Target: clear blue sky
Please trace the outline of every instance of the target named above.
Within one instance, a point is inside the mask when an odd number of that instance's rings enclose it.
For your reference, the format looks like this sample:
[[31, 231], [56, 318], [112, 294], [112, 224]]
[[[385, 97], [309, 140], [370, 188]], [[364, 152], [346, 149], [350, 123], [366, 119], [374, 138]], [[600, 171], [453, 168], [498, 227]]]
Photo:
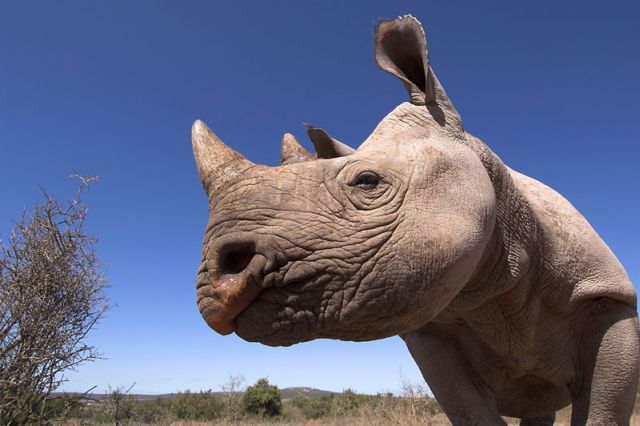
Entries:
[[102, 177], [87, 198], [90, 208], [89, 229], [100, 238], [99, 253], [108, 267], [111, 301], [116, 304], [90, 337], [106, 357], [69, 375], [67, 391], [136, 383], [135, 392], [157, 393], [219, 387], [230, 373], [244, 375], [249, 383], [264, 375], [281, 387], [303, 385], [335, 390], [350, 387], [363, 392], [399, 389], [400, 373], [417, 382], [420, 377], [400, 338], [368, 343], [317, 341], [286, 348], [272, 348], [213, 333], [202, 320], [195, 305], [195, 277], [207, 215], [206, 200], [198, 180], [190, 145], [190, 123], [201, 117], [229, 144], [256, 162], [276, 165], [282, 132], [291, 131], [308, 146], [301, 123], [308, 122], [327, 128], [336, 137], [356, 147], [384, 115], [407, 97], [400, 83], [374, 65], [372, 50], [373, 21], [412, 12], [426, 27], [433, 67], [463, 117], [466, 129], [484, 140], [508, 165], [559, 190], [583, 213], [618, 256], [634, 282], [640, 283], [640, 190], [638, 123], [640, 119], [640, 2], [549, 1], [527, 2], [372, 1], [362, 2], [296, 1], [212, 2], [198, 1], [20, 2], [0, 2], [0, 232], [6, 239], [11, 221], [40, 198], [38, 184], [61, 196], [69, 196], [74, 184], [65, 178], [73, 170]]

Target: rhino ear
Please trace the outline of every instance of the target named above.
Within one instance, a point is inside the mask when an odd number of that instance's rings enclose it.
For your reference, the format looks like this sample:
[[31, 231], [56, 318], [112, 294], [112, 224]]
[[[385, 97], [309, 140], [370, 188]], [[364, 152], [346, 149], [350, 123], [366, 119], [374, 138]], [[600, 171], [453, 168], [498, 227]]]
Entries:
[[384, 70], [399, 78], [411, 96], [411, 102], [415, 104], [425, 104], [429, 96], [427, 83], [429, 66], [427, 45], [425, 33], [419, 21], [409, 14], [392, 20], [383, 20], [379, 22], [375, 32], [375, 59], [379, 66]]
[[308, 161], [313, 159], [313, 157], [305, 148], [301, 146], [293, 135], [289, 133], [285, 133], [282, 140], [280, 157], [281, 165], [285, 165], [298, 163]]
[[355, 150], [347, 145], [333, 138], [323, 129], [312, 126], [307, 124], [306, 127], [308, 135], [314, 145], [316, 152], [318, 158], [323, 158], [327, 159], [346, 156], [353, 154]]
[[411, 15], [405, 15], [392, 20], [383, 20], [377, 25], [375, 36], [375, 59], [379, 66], [384, 70], [399, 78], [409, 93], [412, 103], [418, 105], [425, 105], [440, 124], [458, 124], [461, 128], [461, 119], [435, 75], [429, 63], [429, 57], [425, 32], [419, 21]]

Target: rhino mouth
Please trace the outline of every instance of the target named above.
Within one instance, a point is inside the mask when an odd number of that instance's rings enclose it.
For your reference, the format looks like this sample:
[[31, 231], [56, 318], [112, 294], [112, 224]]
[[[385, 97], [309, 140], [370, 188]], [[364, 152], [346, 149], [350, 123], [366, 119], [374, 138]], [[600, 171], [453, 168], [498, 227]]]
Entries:
[[223, 268], [217, 268], [210, 270], [205, 266], [199, 271], [196, 288], [198, 308], [208, 325], [217, 332], [224, 335], [234, 332], [236, 328], [235, 321], [236, 317], [258, 298], [265, 289], [265, 283], [263, 271], [266, 261], [264, 256], [255, 255], [250, 258], [246, 256], [235, 255], [227, 257], [232, 260], [230, 265]]
[[225, 335], [238, 331], [237, 318], [251, 306], [260, 301], [272, 306], [278, 304], [280, 289], [284, 287], [295, 286], [302, 289], [309, 283], [314, 283], [317, 272], [304, 262], [294, 262], [286, 261], [278, 250], [261, 251], [254, 243], [235, 243], [220, 249], [213, 249], [213, 261], [204, 261], [198, 273], [196, 291], [198, 308], [205, 321], [212, 329], [220, 334]]

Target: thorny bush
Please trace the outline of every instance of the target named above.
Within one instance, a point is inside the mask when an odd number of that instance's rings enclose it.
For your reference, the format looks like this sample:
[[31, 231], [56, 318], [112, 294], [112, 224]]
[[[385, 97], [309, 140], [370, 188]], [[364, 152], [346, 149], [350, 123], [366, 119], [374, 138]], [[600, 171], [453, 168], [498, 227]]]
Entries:
[[96, 359], [98, 355], [95, 348], [86, 342], [87, 335], [109, 306], [103, 290], [106, 280], [94, 248], [97, 239], [86, 234], [84, 228], [88, 210], [81, 199], [84, 189], [97, 178], [77, 177], [81, 180], [74, 199], [63, 203], [44, 192], [44, 201], [36, 204], [32, 211], [25, 211], [16, 223], [7, 242], [0, 242], [0, 418], [4, 425], [42, 422], [46, 412], [47, 398], [64, 380], [64, 373], [83, 362]]

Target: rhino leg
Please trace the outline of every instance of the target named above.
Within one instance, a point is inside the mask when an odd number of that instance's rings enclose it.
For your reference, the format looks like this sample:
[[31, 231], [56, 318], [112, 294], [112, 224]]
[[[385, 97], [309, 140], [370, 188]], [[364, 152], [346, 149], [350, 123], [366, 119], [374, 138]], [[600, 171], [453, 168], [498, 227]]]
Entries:
[[601, 299], [593, 302], [594, 307], [588, 320], [583, 326], [583, 337], [579, 351], [582, 377], [573, 386], [572, 426], [593, 425], [629, 425], [635, 399], [638, 380], [638, 355], [640, 347], [637, 313], [634, 308], [609, 299]]
[[526, 419], [522, 419], [520, 422], [520, 426], [553, 426], [555, 419], [555, 413], [545, 416]]
[[456, 426], [479, 425], [506, 425], [499, 413], [493, 396], [474, 373], [468, 362], [451, 343], [444, 333], [440, 333], [435, 327], [428, 326], [420, 330], [412, 332], [402, 336], [412, 356], [416, 362], [434, 395], [451, 422]]

